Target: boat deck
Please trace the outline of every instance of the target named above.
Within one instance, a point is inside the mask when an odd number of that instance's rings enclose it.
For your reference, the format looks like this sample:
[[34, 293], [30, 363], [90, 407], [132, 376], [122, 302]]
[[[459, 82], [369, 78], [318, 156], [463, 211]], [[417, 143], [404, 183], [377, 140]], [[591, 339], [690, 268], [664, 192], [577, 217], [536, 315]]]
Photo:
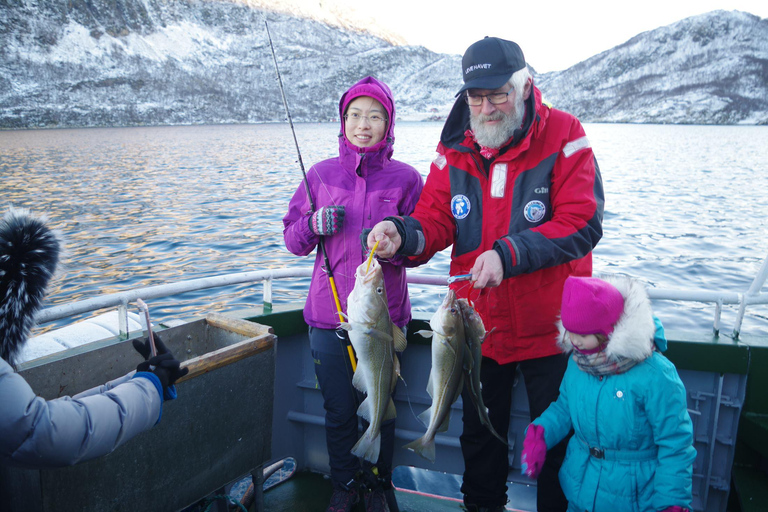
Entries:
[[[280, 484], [273, 487], [264, 493], [264, 509], [273, 512], [324, 512], [330, 499], [332, 489], [330, 480], [319, 473], [302, 470]], [[461, 499], [443, 497], [396, 487], [396, 496], [400, 510], [404, 512], [428, 512], [461, 511]], [[364, 512], [364, 506], [361, 501], [353, 510], [357, 512]], [[519, 509], [508, 508], [507, 510], [525, 512]]]

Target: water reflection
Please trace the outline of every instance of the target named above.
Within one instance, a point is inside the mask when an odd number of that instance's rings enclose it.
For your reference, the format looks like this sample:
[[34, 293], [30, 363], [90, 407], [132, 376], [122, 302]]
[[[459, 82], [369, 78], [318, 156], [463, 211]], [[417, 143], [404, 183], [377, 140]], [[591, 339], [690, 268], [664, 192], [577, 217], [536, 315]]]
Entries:
[[[58, 130], [0, 132], [0, 207], [10, 204], [46, 214], [54, 227], [65, 235], [67, 252], [49, 295], [49, 305], [133, 287], [254, 269], [309, 266], [312, 258], [298, 258], [285, 251], [282, 239], [282, 215], [302, 177], [290, 128], [285, 124]], [[589, 125], [585, 127], [599, 160], [606, 191], [605, 235], [595, 252], [595, 270], [630, 274], [656, 287], [745, 291], [767, 252], [765, 191], [768, 187], [768, 127]], [[237, 306], [247, 307], [261, 300], [261, 287], [242, 285], [152, 301], [155, 319], [176, 318]], [[426, 176], [442, 126], [438, 123], [399, 123], [395, 157], [411, 163]], [[337, 124], [297, 124], [297, 134], [307, 172], [313, 162], [337, 155]], [[714, 309], [708, 305], [660, 303], [654, 306], [667, 325], [673, 329], [711, 325]], [[306, 288], [299, 280], [275, 286], [276, 302], [302, 300]], [[412, 301], [417, 311], [432, 312], [436, 301], [434, 288], [412, 287]], [[750, 307], [744, 330], [768, 332], [768, 312], [765, 307]], [[420, 272], [447, 274], [448, 252], [443, 252]], [[736, 310], [726, 307], [724, 323], [732, 321]]]

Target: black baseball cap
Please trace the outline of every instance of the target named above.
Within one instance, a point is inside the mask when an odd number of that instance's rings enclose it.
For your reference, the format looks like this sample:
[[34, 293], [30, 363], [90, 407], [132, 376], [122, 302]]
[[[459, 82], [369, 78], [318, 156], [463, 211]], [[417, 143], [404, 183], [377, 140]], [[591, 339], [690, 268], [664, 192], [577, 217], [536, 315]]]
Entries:
[[465, 51], [462, 61], [462, 69], [464, 86], [457, 92], [457, 96], [467, 89], [496, 89], [502, 87], [516, 71], [523, 69], [527, 65], [521, 48], [514, 42], [494, 37], [487, 37], [474, 43]]

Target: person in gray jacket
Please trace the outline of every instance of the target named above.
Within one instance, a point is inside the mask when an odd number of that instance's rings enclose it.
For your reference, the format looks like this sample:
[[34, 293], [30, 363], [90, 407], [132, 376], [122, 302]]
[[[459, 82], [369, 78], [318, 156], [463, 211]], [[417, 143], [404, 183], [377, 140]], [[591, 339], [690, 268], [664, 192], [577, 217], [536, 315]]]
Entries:
[[63, 397], [49, 401], [37, 396], [31, 387], [15, 370], [15, 360], [27, 337], [58, 261], [60, 245], [57, 235], [41, 220], [20, 209], [10, 209], [0, 222], [0, 464], [32, 469], [69, 466], [107, 454], [160, 421], [163, 399], [175, 398], [175, 380], [188, 373], [158, 339], [157, 355], [150, 358], [149, 341], [134, 341], [134, 346], [145, 359], [134, 372], [100, 386], [71, 397]]

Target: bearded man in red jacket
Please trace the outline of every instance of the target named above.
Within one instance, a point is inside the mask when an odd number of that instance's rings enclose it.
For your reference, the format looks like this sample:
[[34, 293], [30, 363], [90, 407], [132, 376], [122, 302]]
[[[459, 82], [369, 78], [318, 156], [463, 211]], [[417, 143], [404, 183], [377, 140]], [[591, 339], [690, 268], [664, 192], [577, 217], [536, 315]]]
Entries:
[[[534, 85], [520, 46], [511, 41], [488, 37], [469, 46], [462, 59], [464, 83], [444, 127], [424, 189], [411, 217], [389, 217], [375, 226], [366, 240], [371, 249], [378, 240], [377, 257], [388, 258], [398, 253], [421, 263], [452, 244], [451, 275], [471, 274], [471, 285], [459, 281], [452, 285], [459, 297], [469, 297], [483, 319], [488, 335], [482, 346], [481, 382], [483, 399], [495, 430], [503, 435], [509, 428], [513, 385], [518, 367], [524, 377], [532, 419], [538, 417], [556, 398], [568, 358], [556, 347], [556, 326], [564, 282], [568, 276], [591, 276], [592, 269], [591, 252], [601, 238], [604, 196], [598, 165], [581, 123], [573, 116], [543, 104], [541, 93]], [[507, 500], [506, 478], [509, 470], [507, 448], [482, 425], [465, 390], [461, 445], [465, 463], [462, 490], [467, 510], [501, 511]], [[548, 452], [547, 463], [538, 480], [537, 501], [538, 511], [563, 510], [568, 507], [556, 477], [566, 448], [563, 443]]]

